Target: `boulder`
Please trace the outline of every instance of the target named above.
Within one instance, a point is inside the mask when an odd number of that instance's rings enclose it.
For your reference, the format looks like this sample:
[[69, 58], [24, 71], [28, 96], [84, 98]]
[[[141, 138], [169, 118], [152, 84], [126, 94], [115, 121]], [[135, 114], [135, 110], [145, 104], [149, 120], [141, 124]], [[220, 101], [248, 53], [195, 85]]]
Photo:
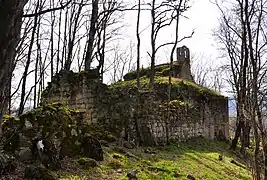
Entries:
[[96, 138], [89, 136], [85, 136], [83, 140], [81, 146], [82, 151], [83, 155], [89, 158], [95, 159], [95, 160], [99, 161], [103, 161], [104, 159], [103, 155], [103, 151], [100, 143]]
[[117, 153], [115, 153], [111, 156], [115, 159], [123, 159], [123, 156]]
[[157, 153], [149, 148], [145, 148], [147, 149], [144, 149], [144, 153], [151, 154], [155, 154]]
[[19, 161], [24, 162], [28, 162], [34, 159], [33, 158], [33, 157], [31, 149], [28, 147], [21, 147], [19, 153], [18, 152], [18, 157]]
[[138, 179], [137, 176], [138, 170], [136, 169], [131, 170], [130, 172], [128, 172], [126, 176], [127, 176], [129, 180], [134, 180]]
[[10, 172], [15, 170], [16, 168], [15, 158], [12, 156], [8, 155], [4, 153], [0, 153], [0, 177], [3, 174]]
[[34, 180], [32, 179], [41, 180], [55, 180], [57, 179], [55, 175], [49, 170], [44, 167], [45, 166], [39, 165], [30, 165], [25, 168], [24, 175], [24, 179], [27, 180]]
[[175, 172], [174, 175], [175, 178], [181, 178], [183, 175], [179, 172]]
[[[60, 103], [54, 103], [50, 104], [46, 104], [35, 109], [28, 111], [20, 116], [19, 118], [14, 118], [10, 116], [3, 124], [3, 149], [9, 153], [15, 154], [21, 162], [27, 162], [33, 160], [37, 161], [44, 165], [47, 168], [57, 169], [61, 167], [60, 163], [60, 159], [67, 157], [82, 156], [99, 161], [104, 160], [102, 147], [98, 140], [93, 136], [94, 132], [93, 130], [98, 128], [90, 128], [90, 125], [86, 124], [79, 112], [68, 107]], [[42, 143], [42, 150], [37, 147], [40, 140]], [[112, 140], [113, 136], [107, 136]], [[108, 134], [106, 131], [105, 138]]]
[[60, 168], [59, 157], [59, 149], [58, 145], [55, 144], [56, 140], [52, 141], [48, 139], [42, 139], [42, 146], [43, 146], [42, 150], [40, 149], [38, 149], [38, 145], [37, 145], [40, 141], [40, 139], [37, 139], [32, 142], [32, 146], [31, 151], [36, 160], [38, 160], [44, 165], [47, 167], [54, 169], [56, 169]]
[[91, 168], [97, 167], [98, 165], [97, 161], [93, 159], [89, 158], [80, 158], [78, 161], [79, 165], [84, 169], [88, 169], [87, 170]]
[[[28, 111], [20, 116], [18, 119], [11, 117], [4, 121], [3, 126], [3, 144], [4, 150], [10, 153], [15, 153], [21, 161], [25, 162], [31, 159], [40, 161], [43, 165], [56, 169], [60, 167], [59, 160], [65, 157], [82, 156], [100, 161], [103, 160], [103, 151], [101, 145], [98, 140], [93, 136], [94, 132], [93, 130], [98, 128], [92, 128], [84, 122], [79, 112], [68, 107], [60, 103], [53, 103], [51, 104], [46, 104], [35, 109]], [[41, 154], [36, 145], [38, 141], [42, 141], [44, 148]]]
[[140, 158], [129, 152], [128, 151], [125, 155], [126, 157], [131, 158], [138, 160], [140, 159]]
[[123, 147], [127, 148], [128, 149], [133, 149], [135, 147], [134, 144], [128, 141], [124, 141], [123, 143]]
[[196, 179], [193, 175], [189, 174], [188, 173], [187, 178], [189, 180], [196, 180]]

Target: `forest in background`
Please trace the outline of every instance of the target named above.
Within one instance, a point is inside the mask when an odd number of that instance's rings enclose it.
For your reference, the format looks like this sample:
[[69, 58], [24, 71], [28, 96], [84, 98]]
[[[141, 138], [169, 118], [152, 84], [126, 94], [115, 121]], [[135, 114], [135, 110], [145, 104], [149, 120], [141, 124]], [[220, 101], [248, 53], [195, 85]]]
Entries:
[[[147, 2], [140, 1], [129, 4], [112, 0], [108, 1], [94, 0], [90, 1], [84, 0], [55, 1], [33, 0], [11, 0], [0, 2], [0, 17], [1, 23], [0, 38], [0, 122], [2, 121], [3, 115], [10, 112], [14, 104], [18, 105], [17, 115], [23, 114], [25, 106], [32, 102], [34, 109], [40, 102], [40, 94], [44, 90], [46, 83], [53, 75], [61, 70], [71, 70], [80, 71], [96, 68], [102, 82], [104, 73], [111, 73], [112, 81], [120, 80], [127, 71], [135, 69], [137, 73], [137, 87], [141, 89], [139, 80], [140, 62], [140, 18], [141, 11], [149, 11], [151, 22], [148, 26], [150, 30], [150, 43], [151, 51], [147, 52], [150, 69], [150, 86], [153, 90], [156, 60], [160, 49], [167, 46], [171, 49], [169, 56], [170, 70], [169, 83], [171, 87], [172, 64], [175, 59], [175, 51], [178, 45], [183, 40], [193, 36], [194, 31], [188, 32], [188, 36], [179, 37], [179, 24], [184, 12], [190, 9], [190, 0], [168, 1], [158, 1], [154, 0]], [[241, 143], [241, 152], [245, 153], [247, 148], [251, 146], [250, 141], [251, 137], [255, 142], [253, 173], [255, 179], [260, 179], [261, 172], [260, 163], [260, 154], [264, 159], [264, 166], [267, 167], [266, 110], [266, 57], [267, 33], [266, 13], [267, 5], [265, 0], [237, 0], [229, 2], [215, 0], [213, 2], [221, 13], [220, 26], [213, 33], [221, 53], [227, 61], [219, 67], [210, 69], [205, 66], [201, 66], [193, 72], [196, 83], [212, 87], [219, 91], [221, 86], [228, 86], [230, 92], [236, 100], [237, 108], [236, 128], [231, 148], [236, 149], [239, 138]], [[124, 12], [136, 11], [137, 21], [132, 23], [136, 25], [136, 42], [128, 44], [128, 50], [122, 51], [120, 46], [114, 46], [114, 42], [121, 37], [121, 30], [123, 26], [120, 22]], [[175, 38], [162, 44], [158, 43], [159, 34], [165, 28], [170, 28]], [[267, 168], [265, 168], [264, 176], [267, 180]], [[207, 75], [212, 71], [211, 75]]]

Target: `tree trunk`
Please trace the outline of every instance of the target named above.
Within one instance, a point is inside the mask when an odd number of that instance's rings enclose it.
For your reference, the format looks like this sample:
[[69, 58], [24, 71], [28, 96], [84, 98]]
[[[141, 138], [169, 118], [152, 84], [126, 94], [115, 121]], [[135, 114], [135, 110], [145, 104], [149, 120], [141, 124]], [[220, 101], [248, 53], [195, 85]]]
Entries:
[[137, 22], [136, 30], [137, 44], [137, 71], [136, 69], [137, 75], [137, 87], [140, 91], [140, 36], [139, 32], [140, 20], [141, 4], [141, 0], [138, 0], [138, 7]]
[[87, 45], [87, 49], [85, 59], [85, 70], [89, 70], [91, 66], [92, 60], [93, 51], [94, 47], [94, 40], [96, 32], [96, 27], [98, 15], [98, 4], [99, 0], [92, 0], [92, 11], [91, 20], [90, 24], [89, 37]]
[[245, 123], [244, 130], [244, 136], [243, 134], [244, 138], [243, 136], [244, 140], [244, 145], [245, 147], [249, 147], [250, 145], [250, 135], [251, 127], [249, 122], [248, 121]]
[[264, 180], [267, 180], [267, 143], [265, 138], [262, 138], [262, 143], [264, 140], [263, 151], [264, 165]]
[[[66, 60], [64, 69], [70, 71], [71, 66], [73, 59], [73, 50], [75, 42], [76, 34], [78, 31], [79, 25], [79, 21], [80, 19], [79, 18], [81, 14], [83, 6], [82, 4], [80, 5], [79, 6], [78, 10], [76, 14], [76, 16], [72, 11], [71, 17], [75, 15], [74, 20], [74, 22], [71, 22], [72, 20], [70, 22], [70, 23], [74, 23], [73, 30], [71, 31], [70, 29], [69, 36], [68, 49], [67, 60]], [[71, 26], [70, 27], [71, 29]]]
[[22, 22], [23, 9], [28, 0], [8, 0], [4, 1], [0, 1], [0, 24], [1, 22], [0, 31], [0, 136], [2, 133], [2, 121], [3, 115], [7, 105], [6, 96], [6, 90], [8, 89], [10, 77], [12, 72], [11, 72], [15, 57], [15, 49], [19, 41]]
[[[24, 72], [23, 75], [22, 88], [21, 93], [21, 97], [19, 109], [18, 115], [21, 115], [23, 113], [24, 109], [24, 105], [27, 98], [25, 98], [26, 94], [26, 87], [28, 72], [30, 66], [31, 60], [31, 52], [33, 47], [35, 34], [38, 24], [38, 16], [35, 16], [34, 21], [34, 23], [32, 31], [31, 39], [30, 43], [29, 48], [27, 59]], [[37, 5], [35, 11], [36, 15], [37, 13], [40, 5], [40, 1], [38, 0]]]
[[260, 139], [258, 131], [258, 128], [256, 122], [255, 117], [253, 117], [254, 121], [253, 119], [253, 125], [255, 140], [254, 158], [254, 167], [255, 173], [254, 178], [255, 180], [259, 180], [261, 179], [260, 174], [261, 174], [261, 170], [259, 165], [259, 161], [260, 145]]
[[238, 120], [237, 125], [237, 127], [235, 133], [234, 140], [233, 138], [232, 143], [230, 149], [231, 149], [235, 150], [237, 146], [238, 140], [241, 135], [241, 132], [244, 126], [244, 121], [240, 120]]
[[151, 58], [151, 62], [150, 75], [150, 85], [152, 89], [154, 88], [154, 84], [155, 68], [155, 59], [156, 49], [155, 45], [156, 41], [155, 30], [156, 25], [155, 8], [155, 0], [152, 0], [151, 18], [152, 22], [151, 23], [151, 56], [150, 54]]

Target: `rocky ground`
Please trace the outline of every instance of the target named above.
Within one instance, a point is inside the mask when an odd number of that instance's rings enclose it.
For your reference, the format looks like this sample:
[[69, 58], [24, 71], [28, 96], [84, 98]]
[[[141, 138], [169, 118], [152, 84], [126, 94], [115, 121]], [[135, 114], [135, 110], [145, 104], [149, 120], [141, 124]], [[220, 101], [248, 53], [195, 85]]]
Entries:
[[[224, 142], [203, 139], [199, 139], [194, 139], [184, 142], [174, 143], [165, 147], [130, 147], [116, 142], [103, 144], [104, 160], [102, 161], [96, 161], [90, 158], [79, 156], [70, 158], [66, 157], [62, 160], [60, 160], [61, 168], [56, 170], [48, 169], [52, 179], [71, 180], [84, 180], [91, 179], [95, 180], [104, 179], [110, 180], [114, 179], [150, 179], [157, 180], [166, 179], [168, 180], [181, 179], [230, 180], [252, 179], [250, 170], [247, 166], [248, 161], [237, 152], [230, 151], [228, 150], [229, 144]], [[24, 164], [18, 163], [19, 168], [1, 177], [3, 179], [22, 179], [25, 175], [25, 167], [32, 166], [32, 164]]]
[[[64, 180], [93, 179], [97, 180], [102, 179], [159, 179], [199, 179], [224, 180], [234, 179], [238, 180], [243, 179], [250, 179], [251, 172], [247, 165], [246, 158], [240, 158], [236, 152], [228, 151], [229, 146], [226, 142], [207, 140], [200, 138], [196, 138], [183, 142], [174, 142], [170, 146], [150, 147], [136, 147], [132, 144], [121, 139], [116, 138], [109, 133], [102, 130], [100, 126], [96, 126], [83, 124], [78, 112], [62, 105], [57, 103], [41, 107], [26, 113], [18, 118], [14, 117], [6, 117], [3, 126], [3, 135], [0, 142], [0, 179], [6, 180], [35, 179], [51, 180], [60, 179]], [[40, 152], [37, 146], [37, 142], [41, 140], [44, 146], [44, 150]]]

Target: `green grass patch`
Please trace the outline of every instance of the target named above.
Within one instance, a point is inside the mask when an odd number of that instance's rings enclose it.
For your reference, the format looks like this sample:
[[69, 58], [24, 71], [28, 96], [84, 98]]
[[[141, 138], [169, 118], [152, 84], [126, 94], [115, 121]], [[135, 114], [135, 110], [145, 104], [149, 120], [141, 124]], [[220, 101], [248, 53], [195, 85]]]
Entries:
[[[101, 175], [96, 179], [127, 179], [126, 174], [134, 169], [138, 169], [137, 177], [138, 179], [147, 180], [151, 179], [156, 180], [162, 180], [187, 179], [187, 175], [189, 174], [193, 176], [197, 179], [214, 180], [240, 180], [242, 179], [247, 180], [251, 179], [251, 171], [240, 161], [238, 159], [232, 151], [228, 151], [229, 144], [222, 142], [197, 138], [186, 142], [181, 142], [164, 147], [159, 147], [151, 148], [151, 150], [155, 151], [155, 154], [144, 153], [144, 148], [131, 149], [129, 152], [140, 158], [129, 158], [113, 152], [112, 148], [105, 148], [105, 160], [100, 163], [100, 169], [94, 169]], [[96, 173], [91, 172], [83, 173], [82, 179], [86, 177], [89, 179], [95, 179], [91, 176]], [[231, 163], [232, 158], [233, 159], [245, 167], [241, 167]], [[223, 154], [223, 160], [219, 160], [219, 155]], [[114, 159], [114, 155], [119, 158], [118, 159]]]
[[[167, 63], [165, 64], [156, 65], [155, 68], [155, 74], [159, 76], [167, 75], [168, 73], [169, 72], [165, 73], [169, 70], [169, 63]], [[125, 81], [136, 79], [137, 77], [137, 71], [132, 71], [130, 72], [129, 72], [123, 77]], [[141, 68], [139, 72], [140, 73], [140, 77], [147, 76], [149, 76], [150, 72], [150, 67], [146, 68]]]
[[[224, 98], [224, 96], [223, 96], [217, 92], [205, 87], [201, 86], [198, 85], [193, 82], [178, 78], [176, 78], [172, 77], [171, 81], [172, 85], [171, 90], [171, 99], [176, 99], [184, 93], [182, 92], [191, 92], [191, 94], [194, 94], [198, 96], [201, 96], [209, 98], [212, 97], [217, 97]], [[137, 88], [137, 84], [136, 79], [125, 81], [120, 81], [109, 85], [109, 89], [113, 90], [116, 89], [124, 89]], [[154, 85], [154, 89], [157, 90], [163, 90], [168, 93], [169, 81], [169, 77], [157, 76], [155, 76]], [[145, 76], [140, 78], [140, 86], [142, 87], [142, 91], [150, 91], [149, 77], [145, 77]]]

